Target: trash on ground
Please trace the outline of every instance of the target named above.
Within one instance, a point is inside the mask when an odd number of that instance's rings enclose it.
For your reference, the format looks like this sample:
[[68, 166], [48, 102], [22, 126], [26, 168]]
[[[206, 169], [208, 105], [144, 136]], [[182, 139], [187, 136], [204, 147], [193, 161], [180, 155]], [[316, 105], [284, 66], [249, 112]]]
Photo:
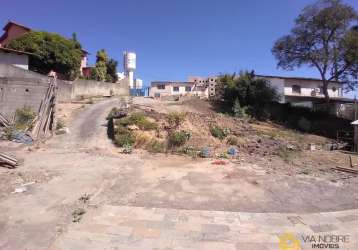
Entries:
[[229, 148], [227, 153], [232, 156], [235, 156], [237, 154], [237, 150], [233, 147]]
[[33, 140], [31, 136], [24, 132], [16, 132], [14, 136], [14, 137], [13, 141], [18, 143], [22, 143], [28, 145], [29, 145], [33, 144]]
[[206, 147], [202, 148], [200, 152], [200, 156], [203, 158], [208, 158], [212, 155], [211, 154], [210, 148]]
[[215, 165], [226, 165], [229, 163], [223, 160], [216, 160], [214, 161], [210, 164]]

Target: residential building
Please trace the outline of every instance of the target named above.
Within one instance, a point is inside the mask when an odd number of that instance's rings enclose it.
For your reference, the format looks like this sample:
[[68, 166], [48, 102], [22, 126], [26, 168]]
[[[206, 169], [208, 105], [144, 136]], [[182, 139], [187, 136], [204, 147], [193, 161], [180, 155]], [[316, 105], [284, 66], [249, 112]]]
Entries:
[[170, 96], [177, 96], [192, 95], [194, 84], [193, 82], [189, 82], [161, 81], [156, 81], [151, 83], [151, 86], [149, 92], [149, 96], [159, 98], [159, 97]]
[[[22, 36], [28, 32], [32, 31], [32, 29], [23, 25], [17, 23], [12, 21], [10, 21], [4, 26], [3, 31], [4, 29], [4, 33], [0, 38], [0, 47], [4, 47], [8, 44], [13, 40], [18, 38]], [[80, 69], [81, 75], [85, 76], [83, 69], [87, 67], [87, 58], [89, 54], [86, 50], [82, 49], [82, 55]]]
[[[324, 99], [323, 88], [321, 79], [300, 77], [288, 77], [276, 76], [256, 75], [256, 77], [261, 78], [267, 79], [270, 83], [276, 90], [280, 96], [280, 103], [290, 103], [294, 105], [313, 107], [314, 100]], [[328, 87], [328, 94], [332, 99], [336, 99], [343, 98], [343, 88], [342, 83], [335, 81], [331, 81]]]
[[24, 69], [28, 70], [29, 55], [31, 55], [31, 53], [24, 52], [22, 51], [14, 50], [6, 48], [0, 47], [0, 64], [4, 64], [11, 65]]
[[205, 90], [207, 93], [207, 98], [210, 98], [215, 96], [215, 90], [218, 80], [218, 76], [201, 77], [199, 76], [190, 76], [188, 79], [189, 82], [193, 82], [198, 89], [205, 89]]

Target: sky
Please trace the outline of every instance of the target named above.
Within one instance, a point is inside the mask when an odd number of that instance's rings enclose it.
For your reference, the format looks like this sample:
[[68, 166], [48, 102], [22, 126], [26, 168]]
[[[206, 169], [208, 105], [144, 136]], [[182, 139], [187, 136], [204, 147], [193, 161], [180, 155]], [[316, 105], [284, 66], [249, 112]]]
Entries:
[[[12, 0], [1, 3], [0, 26], [11, 20], [37, 30], [55, 32], [69, 38], [74, 31], [85, 50], [90, 51], [89, 64], [94, 64], [96, 51], [103, 48], [108, 52], [109, 56], [119, 61], [118, 71], [123, 71], [123, 61], [122, 57], [124, 51], [133, 51], [137, 53], [137, 66], [136, 77], [144, 80], [145, 85], [149, 85], [152, 80], [166, 80], [185, 81], [190, 76], [205, 76], [226, 73], [233, 73], [242, 70], [254, 70], [257, 74], [289, 76], [319, 77], [315, 69], [303, 68], [292, 71], [285, 71], [277, 68], [277, 63], [271, 52], [271, 48], [276, 40], [290, 31], [294, 24], [294, 20], [306, 5], [314, 3], [314, 0], [165, 0], [105, 0], [101, 1], [89, 0], [59, 0], [55, 1], [41, 0]], [[358, 11], [358, 0], [344, 0]]]

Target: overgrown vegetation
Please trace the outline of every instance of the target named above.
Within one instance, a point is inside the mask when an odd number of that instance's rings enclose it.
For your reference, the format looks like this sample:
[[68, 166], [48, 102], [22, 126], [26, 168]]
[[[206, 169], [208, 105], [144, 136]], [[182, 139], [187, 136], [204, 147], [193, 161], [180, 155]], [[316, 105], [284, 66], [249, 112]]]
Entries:
[[181, 112], [169, 112], [171, 113], [167, 114], [166, 119], [168, 123], [171, 128], [178, 128], [185, 120], [187, 113]]
[[115, 137], [114, 141], [117, 146], [122, 147], [130, 145], [133, 145], [135, 141], [135, 138], [129, 130], [122, 130], [122, 132], [120, 133], [115, 134]]
[[286, 163], [291, 163], [294, 158], [299, 154], [299, 151], [297, 150], [293, 150], [287, 147], [287, 146], [281, 145], [283, 146], [280, 146], [277, 152], [277, 155], [283, 159]]
[[218, 139], [222, 140], [227, 137], [230, 132], [228, 129], [224, 128], [220, 128], [220, 127], [216, 125], [212, 125], [209, 127], [211, 135]]
[[166, 149], [165, 145], [164, 143], [154, 139], [149, 142], [149, 143], [145, 148], [148, 152], [153, 153], [164, 153]]
[[185, 144], [190, 138], [190, 133], [186, 131], [176, 131], [178, 132], [173, 132], [169, 133], [168, 140], [169, 145], [172, 147], [179, 147], [185, 145]]
[[139, 129], [146, 130], [154, 130], [158, 128], [158, 127], [157, 123], [153, 122], [152, 122], [142, 113], [134, 113], [126, 117], [119, 119], [116, 124], [117, 125], [125, 126], [134, 125], [138, 126]]
[[218, 104], [223, 106], [226, 111], [233, 114], [238, 117], [243, 118], [249, 115], [262, 120], [268, 118], [268, 114], [265, 111], [264, 107], [271, 103], [279, 100], [279, 96], [274, 88], [270, 86], [267, 80], [255, 77], [254, 72], [241, 72], [238, 77], [236, 74], [230, 75], [223, 75], [219, 80], [216, 90], [216, 100]]
[[18, 38], [11, 41], [7, 46], [8, 48], [33, 53], [29, 58], [29, 69], [47, 75], [52, 70], [60, 74], [65, 80], [75, 80], [80, 74], [80, 66], [83, 53], [81, 50], [81, 45], [77, 40], [71, 39], [67, 39], [55, 33], [44, 32], [40, 31], [31, 31]]
[[[147, 136], [143, 134], [137, 134], [134, 132], [138, 129], [146, 131], [157, 130], [158, 128], [158, 124], [149, 120], [143, 113], [134, 113], [122, 118], [116, 120], [114, 124], [112, 124], [113, 116], [120, 110], [116, 108], [113, 108], [108, 115], [107, 118], [109, 120], [108, 125], [108, 134], [113, 140], [116, 145], [123, 148], [123, 153], [130, 153], [133, 151], [133, 147], [140, 147], [145, 148], [149, 151], [155, 153], [164, 151], [164, 147], [162, 143], [156, 140], [153, 140]], [[112, 126], [115, 130], [110, 131]]]
[[15, 115], [16, 119], [15, 120], [15, 128], [18, 130], [31, 129], [31, 124], [35, 117], [36, 117], [36, 113], [32, 111], [33, 110], [29, 107], [24, 107], [16, 110]]
[[238, 140], [236, 136], [229, 136], [227, 139], [227, 144], [232, 145], [237, 145], [238, 144]]

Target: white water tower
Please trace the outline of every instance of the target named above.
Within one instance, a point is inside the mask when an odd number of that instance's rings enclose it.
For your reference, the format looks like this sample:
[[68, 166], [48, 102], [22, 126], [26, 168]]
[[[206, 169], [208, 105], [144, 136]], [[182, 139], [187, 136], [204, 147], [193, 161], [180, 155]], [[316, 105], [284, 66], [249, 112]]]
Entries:
[[134, 88], [134, 72], [136, 68], [136, 54], [133, 52], [124, 52], [124, 67], [125, 75], [128, 77], [129, 81], [129, 85], [130, 89]]

